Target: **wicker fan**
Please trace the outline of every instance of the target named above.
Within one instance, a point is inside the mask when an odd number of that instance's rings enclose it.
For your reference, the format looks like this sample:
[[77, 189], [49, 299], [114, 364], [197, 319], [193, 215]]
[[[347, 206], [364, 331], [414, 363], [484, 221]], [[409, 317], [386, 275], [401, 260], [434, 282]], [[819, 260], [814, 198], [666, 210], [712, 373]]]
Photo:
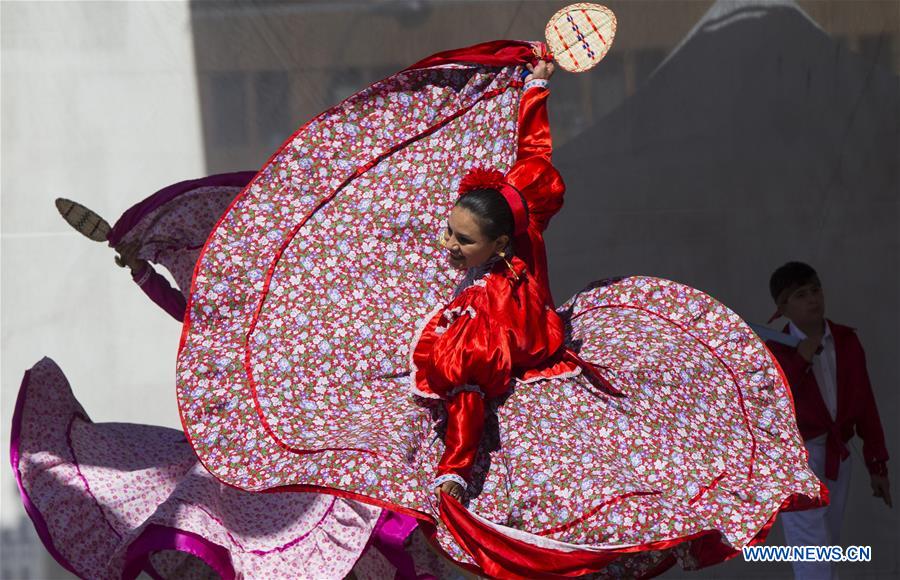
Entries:
[[55, 203], [56, 207], [63, 218], [75, 229], [80, 233], [94, 241], [105, 242], [111, 229], [110, 224], [100, 216], [88, 208], [76, 202], [63, 198], [56, 198]]
[[545, 38], [557, 64], [564, 69], [571, 72], [583, 72], [593, 67], [603, 59], [612, 45], [615, 35], [617, 23], [615, 16], [610, 9], [602, 5], [586, 3], [577, 3], [565, 7], [552, 16], [545, 29]]

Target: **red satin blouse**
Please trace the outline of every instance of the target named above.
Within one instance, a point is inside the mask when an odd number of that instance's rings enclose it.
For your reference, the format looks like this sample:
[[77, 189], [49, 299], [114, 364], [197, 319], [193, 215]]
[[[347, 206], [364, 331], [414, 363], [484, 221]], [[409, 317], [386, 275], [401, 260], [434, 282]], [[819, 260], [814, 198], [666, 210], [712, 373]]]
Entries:
[[416, 389], [423, 396], [449, 398], [461, 391], [476, 391], [490, 399], [505, 395], [512, 380], [527, 370], [541, 367], [563, 347], [565, 335], [564, 323], [547, 302], [546, 292], [528, 272], [523, 260], [513, 256], [511, 269], [501, 260], [485, 276], [466, 289], [454, 300], [434, 313], [423, 329], [412, 356], [415, 373]]

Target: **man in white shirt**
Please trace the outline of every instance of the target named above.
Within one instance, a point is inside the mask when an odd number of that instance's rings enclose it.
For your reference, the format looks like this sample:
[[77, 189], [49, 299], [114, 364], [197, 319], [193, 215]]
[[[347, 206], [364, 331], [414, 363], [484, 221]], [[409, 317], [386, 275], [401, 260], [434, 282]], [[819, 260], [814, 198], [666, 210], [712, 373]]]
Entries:
[[[873, 495], [882, 498], [888, 506], [892, 506], [886, 463], [888, 457], [881, 425], [867, 373], [863, 349], [853, 329], [826, 319], [824, 292], [816, 270], [801, 262], [789, 262], [775, 271], [770, 280], [770, 292], [778, 308], [773, 318], [784, 316], [790, 320], [784, 330], [801, 341], [796, 348], [770, 341], [767, 345], [779, 361], [791, 386], [799, 429], [809, 454], [809, 466], [829, 490], [830, 505], [823, 508], [781, 514], [787, 545], [840, 545], [841, 525], [848, 492], [852, 464], [846, 444], [855, 432], [863, 438], [863, 456], [870, 474]], [[837, 578], [833, 565], [828, 562], [793, 562], [794, 574], [799, 580]]]

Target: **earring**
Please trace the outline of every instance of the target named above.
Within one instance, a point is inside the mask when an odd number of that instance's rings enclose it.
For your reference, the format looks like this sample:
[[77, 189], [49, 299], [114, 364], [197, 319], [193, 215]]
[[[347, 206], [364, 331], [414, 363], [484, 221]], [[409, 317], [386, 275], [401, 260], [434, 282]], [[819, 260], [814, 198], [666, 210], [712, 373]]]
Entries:
[[497, 255], [502, 259], [503, 259], [509, 269], [512, 273], [514, 277], [517, 282], [519, 281], [519, 277], [511, 263], [507, 258], [506, 251], [502, 250]]

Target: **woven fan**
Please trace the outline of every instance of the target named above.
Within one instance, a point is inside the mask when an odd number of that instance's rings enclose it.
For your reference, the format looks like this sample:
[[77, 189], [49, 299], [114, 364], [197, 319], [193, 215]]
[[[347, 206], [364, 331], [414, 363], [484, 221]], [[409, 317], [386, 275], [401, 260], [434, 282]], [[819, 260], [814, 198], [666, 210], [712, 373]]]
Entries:
[[55, 203], [56, 207], [63, 218], [75, 229], [80, 233], [94, 241], [105, 242], [111, 229], [110, 224], [100, 216], [88, 208], [76, 202], [63, 198], [56, 198]]
[[602, 5], [586, 3], [577, 3], [565, 7], [552, 16], [545, 29], [545, 39], [558, 65], [569, 72], [583, 72], [593, 67], [603, 59], [612, 45], [615, 35], [617, 23], [615, 16], [610, 9]]

